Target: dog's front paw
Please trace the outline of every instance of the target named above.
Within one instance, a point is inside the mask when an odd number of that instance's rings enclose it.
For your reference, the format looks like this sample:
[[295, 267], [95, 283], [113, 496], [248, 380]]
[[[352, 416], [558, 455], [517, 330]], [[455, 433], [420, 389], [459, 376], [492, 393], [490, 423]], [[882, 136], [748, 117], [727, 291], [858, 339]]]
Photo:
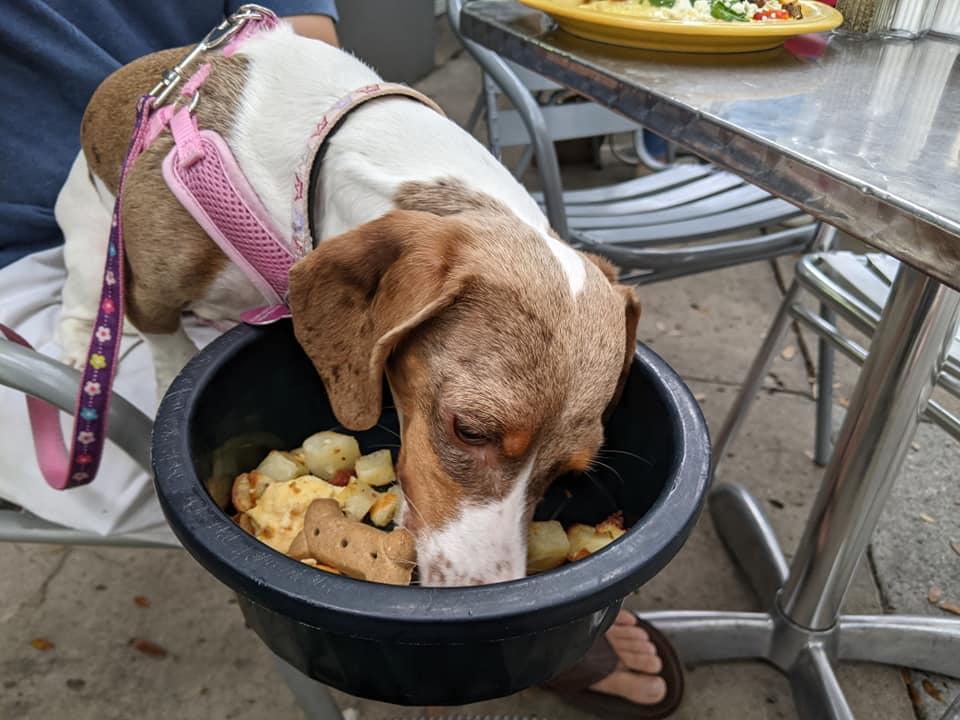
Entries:
[[65, 318], [59, 323], [56, 335], [56, 339], [61, 349], [58, 360], [67, 365], [82, 370], [85, 363], [93, 329], [93, 322], [71, 318]]

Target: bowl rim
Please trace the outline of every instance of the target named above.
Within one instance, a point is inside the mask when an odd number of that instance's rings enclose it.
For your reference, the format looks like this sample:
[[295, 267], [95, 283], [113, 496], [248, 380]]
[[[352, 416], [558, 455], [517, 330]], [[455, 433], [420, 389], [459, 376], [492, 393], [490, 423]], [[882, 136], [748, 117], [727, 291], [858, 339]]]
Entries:
[[657, 354], [639, 342], [634, 359], [654, 383], [670, 412], [670, 421], [679, 442], [678, 456], [663, 491], [645, 515], [621, 538], [588, 558], [548, 572], [496, 584], [466, 587], [400, 587], [366, 582], [320, 572], [278, 552], [249, 535], [215, 504], [191, 463], [190, 437], [186, 430], [197, 409], [199, 393], [228, 361], [271, 329], [241, 325], [224, 333], [195, 356], [171, 385], [159, 407], [152, 437], [152, 461], [156, 491], [167, 521], [188, 552], [223, 583], [249, 600], [305, 624], [348, 635], [422, 644], [490, 638], [493, 631], [503, 637], [520, 635], [569, 622], [617, 603], [661, 570], [682, 546], [700, 513], [709, 483], [710, 443], [707, 426], [698, 404], [679, 376]]

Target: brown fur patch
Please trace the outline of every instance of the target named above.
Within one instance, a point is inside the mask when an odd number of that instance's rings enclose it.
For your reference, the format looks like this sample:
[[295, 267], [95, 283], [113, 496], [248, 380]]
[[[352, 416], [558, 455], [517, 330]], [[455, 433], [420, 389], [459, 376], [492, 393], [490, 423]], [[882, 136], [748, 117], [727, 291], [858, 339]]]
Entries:
[[432, 181], [408, 181], [400, 184], [394, 194], [394, 205], [399, 209], [425, 211], [442, 217], [470, 211], [485, 211], [512, 217], [510, 210], [495, 198], [468, 188], [463, 182], [456, 178], [447, 177]]
[[[172, 333], [180, 326], [180, 313], [193, 302], [203, 297], [212, 281], [228, 262], [226, 257], [170, 192], [161, 174], [161, 162], [173, 146], [172, 138], [165, 132], [140, 157], [131, 169], [125, 186], [123, 219], [128, 272], [126, 280], [128, 295], [127, 315], [138, 330], [149, 333]], [[181, 48], [151, 54], [121, 68], [106, 79], [96, 91], [84, 115], [81, 131], [81, 142], [90, 167], [112, 192], [116, 192], [121, 164], [129, 142], [133, 116], [139, 97], [155, 85], [164, 69], [172, 67], [188, 49]], [[211, 75], [201, 89], [201, 97], [196, 113], [201, 128], [213, 129], [226, 136], [237, 108], [246, 77], [246, 59], [237, 55], [230, 57], [212, 56], [204, 61], [212, 63]]]

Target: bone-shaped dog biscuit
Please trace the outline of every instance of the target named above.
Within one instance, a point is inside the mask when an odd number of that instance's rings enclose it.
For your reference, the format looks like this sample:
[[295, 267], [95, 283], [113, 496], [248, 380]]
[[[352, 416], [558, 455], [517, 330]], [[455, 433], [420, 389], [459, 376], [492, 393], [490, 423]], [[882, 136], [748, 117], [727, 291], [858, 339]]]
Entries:
[[311, 503], [305, 515], [303, 531], [311, 556], [322, 563], [336, 567], [349, 577], [394, 585], [410, 585], [416, 558], [415, 544], [409, 532], [402, 529], [396, 529], [389, 533], [345, 517], [336, 501], [332, 499], [318, 499]]

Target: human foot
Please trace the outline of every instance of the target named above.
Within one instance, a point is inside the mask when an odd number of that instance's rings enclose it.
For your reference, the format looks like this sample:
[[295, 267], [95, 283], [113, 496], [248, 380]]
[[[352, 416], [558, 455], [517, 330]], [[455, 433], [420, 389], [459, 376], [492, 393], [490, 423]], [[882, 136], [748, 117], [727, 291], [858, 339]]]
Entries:
[[650, 624], [627, 611], [620, 611], [614, 623], [602, 637], [598, 638], [579, 663], [545, 684], [545, 688], [557, 694], [567, 702], [606, 720], [651, 720], [669, 717], [677, 708], [682, 698], [684, 682], [682, 666], [667, 638]]

